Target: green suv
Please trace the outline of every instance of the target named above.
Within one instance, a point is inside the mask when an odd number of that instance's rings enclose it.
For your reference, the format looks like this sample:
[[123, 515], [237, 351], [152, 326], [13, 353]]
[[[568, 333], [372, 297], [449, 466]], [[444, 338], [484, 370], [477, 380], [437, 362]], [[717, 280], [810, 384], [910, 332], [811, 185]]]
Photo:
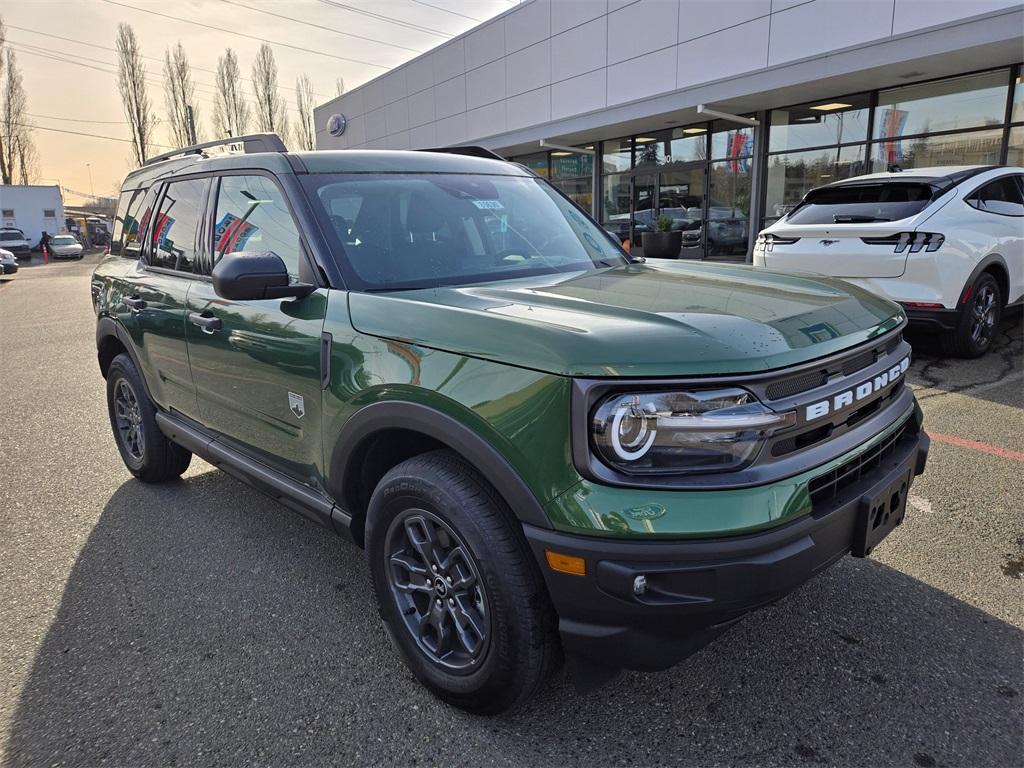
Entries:
[[110, 251], [92, 276], [98, 351], [116, 444], [130, 473], [149, 483], [181, 476], [195, 454], [365, 549], [381, 617], [403, 658], [422, 683], [447, 702], [477, 713], [498, 713], [534, 695], [564, 659], [577, 683], [591, 687], [620, 668], [655, 670], [674, 665], [755, 609], [775, 601], [846, 554], [863, 557], [903, 519], [910, 483], [924, 468], [929, 442], [905, 376], [910, 355], [901, 307], [837, 280], [761, 272], [738, 266], [635, 259], [571, 200], [529, 170], [478, 150], [287, 152], [274, 136], [241, 138], [248, 152], [206, 156], [204, 144], [152, 161], [126, 177]]

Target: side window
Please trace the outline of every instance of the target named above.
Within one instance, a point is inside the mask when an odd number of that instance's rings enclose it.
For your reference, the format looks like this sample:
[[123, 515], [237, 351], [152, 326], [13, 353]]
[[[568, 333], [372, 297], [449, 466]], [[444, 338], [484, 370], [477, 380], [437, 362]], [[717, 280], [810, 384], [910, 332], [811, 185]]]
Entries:
[[278, 255], [284, 262], [293, 281], [298, 279], [301, 256], [300, 235], [280, 190], [270, 178], [256, 175], [250, 176], [233, 175], [222, 177], [218, 195], [214, 236], [214, 265], [224, 253], [240, 251], [264, 252], [270, 251]]
[[1024, 198], [1022, 198], [1021, 187], [1016, 177], [1008, 175], [995, 180], [980, 188], [967, 199], [968, 204], [977, 209], [986, 212], [1009, 216], [1024, 216]]
[[185, 272], [193, 272], [196, 253], [197, 228], [202, 217], [205, 191], [209, 179], [192, 179], [173, 182], [167, 186], [151, 229], [151, 247], [148, 261], [150, 265]]
[[146, 190], [128, 190], [121, 193], [116, 212], [110, 246], [110, 253], [116, 255], [122, 255], [124, 246], [123, 237], [133, 229], [137, 235], [138, 230], [138, 223], [136, 217]]

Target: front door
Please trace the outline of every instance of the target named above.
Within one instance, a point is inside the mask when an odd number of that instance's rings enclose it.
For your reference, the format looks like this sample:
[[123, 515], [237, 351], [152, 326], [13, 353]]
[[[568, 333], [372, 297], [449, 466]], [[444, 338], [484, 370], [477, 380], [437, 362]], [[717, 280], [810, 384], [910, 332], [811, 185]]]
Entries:
[[[316, 486], [322, 464], [320, 346], [329, 293], [323, 288], [302, 299], [230, 301], [217, 296], [210, 281], [197, 282], [189, 294], [187, 317], [185, 323], [192, 377], [195, 384], [201, 423], [233, 443], [235, 447], [301, 482]], [[217, 188], [213, 226], [213, 263], [228, 251], [272, 251], [283, 259], [296, 282], [303, 271], [303, 243], [280, 187], [269, 176], [253, 175], [224, 175]]]
[[681, 232], [679, 258], [700, 259], [705, 256], [705, 166], [701, 163], [659, 173], [658, 204], [658, 215], [672, 219], [671, 230]]

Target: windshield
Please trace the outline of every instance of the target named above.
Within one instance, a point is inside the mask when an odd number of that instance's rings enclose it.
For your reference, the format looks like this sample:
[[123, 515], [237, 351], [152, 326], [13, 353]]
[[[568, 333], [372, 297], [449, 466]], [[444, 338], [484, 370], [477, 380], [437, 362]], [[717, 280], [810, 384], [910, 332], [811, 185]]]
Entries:
[[536, 177], [441, 174], [346, 175], [311, 175], [303, 179], [312, 198], [318, 200], [340, 252], [339, 264], [352, 286], [366, 290], [394, 290], [493, 281], [542, 274], [582, 271], [625, 264], [628, 259], [615, 241], [558, 192]]
[[6, 241], [23, 240], [24, 237], [23, 233], [17, 230], [9, 230], [0, 232], [0, 241]]
[[70, 236], [57, 236], [52, 239], [52, 242], [56, 245], [65, 245], [76, 244], [77, 240]]
[[788, 224], [844, 224], [893, 221], [917, 215], [933, 198], [933, 187], [919, 182], [880, 182], [867, 184], [863, 183], [820, 188], [809, 192], [803, 201], [785, 218]]

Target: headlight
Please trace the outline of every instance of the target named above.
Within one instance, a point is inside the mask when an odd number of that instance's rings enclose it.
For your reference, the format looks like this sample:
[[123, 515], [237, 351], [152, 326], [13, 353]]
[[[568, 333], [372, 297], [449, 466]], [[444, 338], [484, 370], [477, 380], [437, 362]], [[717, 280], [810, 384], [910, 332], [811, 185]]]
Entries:
[[632, 474], [687, 474], [733, 470], [741, 468], [753, 460], [764, 441], [773, 434], [796, 423], [796, 412], [777, 413], [765, 407], [749, 392], [735, 387], [714, 390], [620, 393], [605, 398], [594, 410], [591, 425], [592, 444], [602, 461], [615, 469]]

